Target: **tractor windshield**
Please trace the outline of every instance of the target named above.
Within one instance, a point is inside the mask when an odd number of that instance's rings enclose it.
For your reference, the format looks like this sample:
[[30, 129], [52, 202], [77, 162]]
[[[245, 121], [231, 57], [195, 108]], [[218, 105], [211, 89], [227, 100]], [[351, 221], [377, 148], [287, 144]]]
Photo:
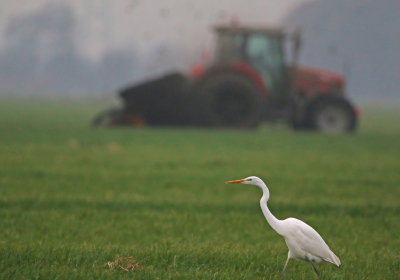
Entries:
[[262, 34], [252, 34], [248, 35], [245, 53], [247, 57], [246, 61], [261, 75], [270, 93], [275, 94], [280, 94], [282, 91], [282, 86], [284, 82], [284, 76], [285, 72], [282, 52], [281, 41], [280, 37], [273, 37]]
[[217, 52], [216, 63], [233, 63], [238, 61], [242, 61], [248, 64], [260, 74], [269, 92], [273, 95], [281, 95], [284, 91], [283, 87], [285, 83], [285, 74], [284, 61], [282, 47], [282, 37], [270, 35], [267, 33], [259, 32], [230, 32], [227, 31], [219, 33], [217, 48]]

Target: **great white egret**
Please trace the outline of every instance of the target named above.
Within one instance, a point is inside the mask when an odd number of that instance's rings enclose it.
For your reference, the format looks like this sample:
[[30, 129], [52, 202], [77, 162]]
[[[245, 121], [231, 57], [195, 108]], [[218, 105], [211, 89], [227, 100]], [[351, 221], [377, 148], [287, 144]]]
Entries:
[[289, 250], [288, 257], [281, 274], [282, 276], [284, 274], [290, 259], [293, 258], [300, 261], [310, 262], [318, 276], [320, 275], [314, 263], [315, 262], [332, 263], [340, 267], [341, 263], [339, 259], [330, 249], [322, 238], [313, 228], [302, 221], [294, 218], [290, 218], [283, 220], [279, 220], [272, 214], [268, 208], [267, 203], [270, 197], [269, 190], [265, 184], [260, 178], [253, 176], [243, 179], [225, 182], [228, 183], [240, 183], [254, 185], [259, 187], [263, 190], [263, 195], [260, 201], [260, 206], [267, 221], [276, 232], [284, 237]]

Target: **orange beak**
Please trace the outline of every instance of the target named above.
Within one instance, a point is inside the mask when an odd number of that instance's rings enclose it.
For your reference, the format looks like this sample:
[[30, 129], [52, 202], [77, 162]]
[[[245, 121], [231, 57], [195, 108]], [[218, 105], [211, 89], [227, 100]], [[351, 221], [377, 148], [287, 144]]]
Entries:
[[247, 180], [243, 179], [239, 179], [241, 180], [236, 180], [225, 182], [228, 183], [241, 183]]

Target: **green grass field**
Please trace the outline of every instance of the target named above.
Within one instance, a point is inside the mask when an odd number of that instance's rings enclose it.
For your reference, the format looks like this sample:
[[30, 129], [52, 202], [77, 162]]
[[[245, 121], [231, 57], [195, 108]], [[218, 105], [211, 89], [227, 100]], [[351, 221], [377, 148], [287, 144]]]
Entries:
[[[224, 184], [225, 181], [254, 175], [264, 179], [272, 195], [268, 206], [278, 219], [295, 217], [309, 224], [317, 230], [342, 262], [342, 268], [317, 263], [323, 279], [400, 279], [400, 112], [395, 105], [387, 108], [366, 107], [357, 133], [353, 135], [323, 135], [315, 133], [294, 133], [282, 125], [266, 126], [258, 131], [248, 131], [181, 129], [91, 129], [88, 123], [104, 105], [82, 101], [54, 101], [2, 98], [0, 102], [0, 279], [278, 279], [287, 256], [287, 248], [283, 238], [268, 225], [260, 209], [261, 190], [254, 186]], [[318, 279], [311, 265], [292, 260], [283, 279]], [[132, 271], [110, 268], [107, 263], [130, 255], [140, 265]]]

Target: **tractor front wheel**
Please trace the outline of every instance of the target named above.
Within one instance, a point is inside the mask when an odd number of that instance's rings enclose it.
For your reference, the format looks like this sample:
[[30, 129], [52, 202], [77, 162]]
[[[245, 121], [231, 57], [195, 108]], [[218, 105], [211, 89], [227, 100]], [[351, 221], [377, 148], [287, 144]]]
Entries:
[[346, 133], [355, 131], [356, 126], [356, 115], [353, 108], [349, 103], [342, 101], [332, 101], [328, 102], [324, 102], [319, 104], [313, 108], [310, 118], [311, 123], [311, 127], [323, 133], [336, 134]]

